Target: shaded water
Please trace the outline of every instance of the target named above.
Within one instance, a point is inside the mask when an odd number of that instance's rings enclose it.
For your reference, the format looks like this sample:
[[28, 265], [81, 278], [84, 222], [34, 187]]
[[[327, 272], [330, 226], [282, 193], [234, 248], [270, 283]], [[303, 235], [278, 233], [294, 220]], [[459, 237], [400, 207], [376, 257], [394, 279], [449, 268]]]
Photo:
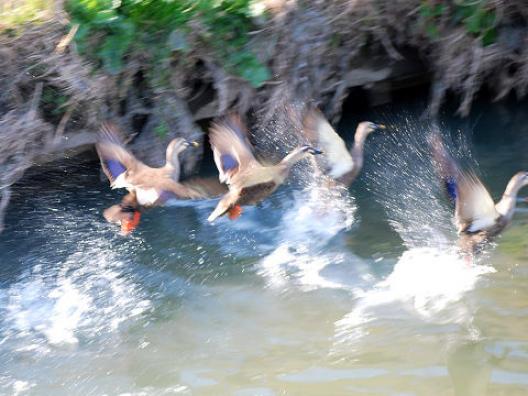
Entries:
[[[423, 134], [428, 126], [410, 106], [404, 113], [387, 107], [343, 119], [339, 128], [349, 141], [357, 120], [367, 118], [388, 123], [395, 133], [370, 136], [364, 173], [347, 194], [293, 185], [282, 189], [260, 207], [247, 209], [238, 222], [220, 221], [210, 226], [205, 220], [217, 201], [183, 204], [147, 213], [135, 235], [124, 239], [102, 219], [101, 210], [119, 199], [101, 180], [94, 164], [71, 166], [22, 183], [7, 218], [7, 231], [0, 236], [0, 394], [13, 395], [174, 395], [524, 395], [528, 393], [528, 238], [528, 207], [521, 204], [512, 226], [501, 238], [496, 249], [472, 268], [460, 261], [451, 249], [453, 237], [449, 207], [439, 193], [429, 159], [424, 153]], [[477, 164], [494, 197], [499, 197], [510, 175], [520, 169], [528, 169], [528, 122], [522, 106], [482, 105], [468, 120], [444, 119], [443, 130], [451, 131], [459, 154]], [[299, 178], [308, 177], [301, 168]]]

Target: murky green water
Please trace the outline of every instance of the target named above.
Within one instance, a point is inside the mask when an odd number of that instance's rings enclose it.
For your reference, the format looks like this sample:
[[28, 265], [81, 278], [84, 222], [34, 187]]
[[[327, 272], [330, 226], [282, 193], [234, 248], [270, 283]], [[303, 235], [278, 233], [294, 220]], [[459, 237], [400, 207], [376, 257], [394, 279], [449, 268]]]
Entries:
[[[118, 236], [114, 227], [105, 224], [100, 211], [117, 200], [92, 164], [57, 169], [54, 173], [26, 180], [19, 188], [7, 219], [8, 230], [0, 236], [0, 394], [12, 395], [328, 395], [527, 395], [528, 391], [528, 205], [520, 205], [513, 226], [504, 234], [494, 252], [470, 268], [453, 255], [449, 208], [439, 195], [429, 158], [422, 153], [425, 124], [411, 107], [402, 113], [388, 107], [349, 117], [339, 124], [343, 134], [352, 131], [358, 119], [384, 120], [395, 132], [370, 138], [364, 174], [347, 195], [330, 196], [312, 186], [306, 190], [294, 185], [282, 189], [261, 207], [246, 210], [238, 222], [221, 221], [211, 226], [205, 220], [216, 201], [172, 207], [147, 213], [138, 232], [128, 239]], [[528, 116], [523, 105], [481, 105], [468, 121], [447, 120], [444, 129], [452, 131], [455, 142], [460, 129], [494, 197], [499, 197], [511, 173], [528, 167]]]

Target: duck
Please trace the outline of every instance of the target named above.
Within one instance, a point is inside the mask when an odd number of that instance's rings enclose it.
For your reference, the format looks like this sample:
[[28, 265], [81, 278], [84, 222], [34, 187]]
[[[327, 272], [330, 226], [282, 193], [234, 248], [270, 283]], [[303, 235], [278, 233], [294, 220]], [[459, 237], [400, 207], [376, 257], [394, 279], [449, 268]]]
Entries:
[[320, 155], [322, 151], [309, 145], [300, 146], [294, 149], [278, 163], [273, 165], [266, 164], [256, 158], [254, 148], [249, 140], [247, 129], [239, 115], [231, 114], [221, 120], [214, 123], [210, 130], [209, 137], [215, 163], [219, 173], [219, 181], [227, 184], [229, 191], [221, 198], [216, 207], [208, 218], [209, 223], [227, 214], [231, 220], [237, 219], [242, 214], [242, 206], [258, 204], [272, 194], [286, 180], [293, 165], [311, 155]]
[[310, 144], [315, 145], [320, 148], [325, 153], [324, 158], [326, 162], [326, 169], [324, 173], [339, 183], [346, 186], [350, 186], [358, 176], [362, 170], [364, 159], [364, 147], [367, 137], [373, 132], [387, 129], [384, 125], [366, 121], [360, 122], [357, 126], [354, 138], [354, 144], [351, 149], [347, 148], [345, 143], [321, 112], [316, 107], [308, 110], [303, 119], [302, 128], [302, 132]]
[[188, 141], [182, 138], [175, 138], [168, 145], [166, 151], [166, 162], [164, 166], [157, 168], [147, 166], [125, 148], [120, 130], [114, 123], [106, 121], [101, 126], [96, 145], [96, 150], [98, 154], [102, 168], [110, 183], [112, 189], [125, 188], [129, 193], [123, 197], [121, 203], [106, 209], [103, 214], [107, 221], [121, 225], [121, 233], [128, 234], [138, 226], [142, 211], [146, 209], [163, 205], [172, 199], [209, 199], [225, 193], [228, 188], [224, 185], [220, 184], [216, 178], [201, 178], [197, 177], [184, 181], [180, 181], [180, 167], [179, 154], [191, 146], [197, 147], [197, 143]]
[[459, 237], [458, 244], [463, 253], [473, 256], [479, 253], [508, 227], [512, 220], [515, 210], [519, 190], [528, 185], [528, 171], [522, 171], [515, 173], [508, 182], [500, 200], [496, 204], [487, 189], [473, 170], [463, 170], [448, 152], [439, 134], [435, 131], [430, 139], [433, 157], [436, 168], [444, 187], [446, 194], [455, 207], [454, 219]]

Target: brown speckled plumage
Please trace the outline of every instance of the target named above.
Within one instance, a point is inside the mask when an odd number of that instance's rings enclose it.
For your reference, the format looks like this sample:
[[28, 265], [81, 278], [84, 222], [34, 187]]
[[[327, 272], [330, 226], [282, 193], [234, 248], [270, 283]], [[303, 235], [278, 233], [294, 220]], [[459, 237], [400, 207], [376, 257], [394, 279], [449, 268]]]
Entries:
[[309, 146], [298, 147], [285, 157], [276, 165], [265, 165], [255, 158], [254, 151], [247, 137], [247, 130], [238, 115], [231, 115], [213, 125], [210, 132], [210, 140], [214, 155], [215, 163], [219, 171], [219, 177], [222, 182], [226, 182], [230, 191], [224, 195], [213, 212], [209, 216], [208, 221], [212, 222], [217, 218], [224, 215], [235, 206], [250, 205], [255, 205], [269, 196], [282, 184], [287, 176], [292, 165], [304, 158], [309, 154], [319, 154], [319, 151]]

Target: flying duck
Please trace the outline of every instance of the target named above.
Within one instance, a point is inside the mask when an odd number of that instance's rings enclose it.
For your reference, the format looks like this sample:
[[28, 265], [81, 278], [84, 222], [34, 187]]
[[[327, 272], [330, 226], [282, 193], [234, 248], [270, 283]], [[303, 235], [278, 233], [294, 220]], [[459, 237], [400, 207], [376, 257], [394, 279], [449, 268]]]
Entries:
[[191, 145], [196, 146], [196, 143], [190, 143], [181, 138], [173, 139], [169, 144], [166, 151], [166, 164], [159, 168], [151, 168], [136, 158], [125, 148], [121, 138], [121, 133], [115, 124], [106, 121], [101, 127], [96, 145], [102, 168], [109, 180], [112, 189], [121, 188], [126, 188], [129, 192], [118, 205], [114, 205], [104, 211], [104, 217], [110, 222], [120, 224], [124, 234], [128, 233], [137, 227], [143, 209], [163, 205], [171, 199], [205, 199], [215, 197], [227, 191], [226, 187], [220, 184], [216, 178], [194, 178], [184, 182], [180, 182], [180, 169], [179, 154]]
[[528, 185], [528, 172], [522, 171], [515, 174], [508, 183], [501, 199], [495, 204], [486, 188], [474, 172], [462, 170], [455, 160], [449, 154], [439, 134], [435, 132], [430, 138], [433, 156], [440, 177], [443, 183], [447, 195], [455, 206], [455, 222], [459, 236], [459, 245], [463, 252], [473, 254], [480, 252], [486, 243], [490, 242], [496, 237], [511, 223], [516, 205], [518, 191], [523, 187]]
[[253, 147], [249, 141], [246, 128], [241, 119], [238, 115], [230, 115], [221, 121], [214, 123], [209, 134], [214, 156], [214, 160], [219, 172], [219, 181], [228, 185], [229, 190], [221, 199], [217, 206], [208, 218], [209, 223], [226, 214], [233, 220], [239, 217], [242, 211], [241, 205], [255, 205], [271, 195], [286, 179], [292, 166], [309, 155], [322, 154], [320, 150], [307, 145], [296, 148], [275, 165], [266, 165], [255, 158]]
[[367, 136], [374, 131], [385, 129], [385, 125], [368, 122], [362, 122], [358, 124], [354, 137], [354, 145], [350, 150], [346, 147], [345, 143], [330, 124], [321, 112], [313, 107], [306, 115], [303, 120], [303, 133], [311, 144], [321, 148], [325, 154], [324, 158], [326, 161], [326, 174], [335, 180], [349, 187], [359, 174], [363, 166], [364, 152], [364, 146]]

